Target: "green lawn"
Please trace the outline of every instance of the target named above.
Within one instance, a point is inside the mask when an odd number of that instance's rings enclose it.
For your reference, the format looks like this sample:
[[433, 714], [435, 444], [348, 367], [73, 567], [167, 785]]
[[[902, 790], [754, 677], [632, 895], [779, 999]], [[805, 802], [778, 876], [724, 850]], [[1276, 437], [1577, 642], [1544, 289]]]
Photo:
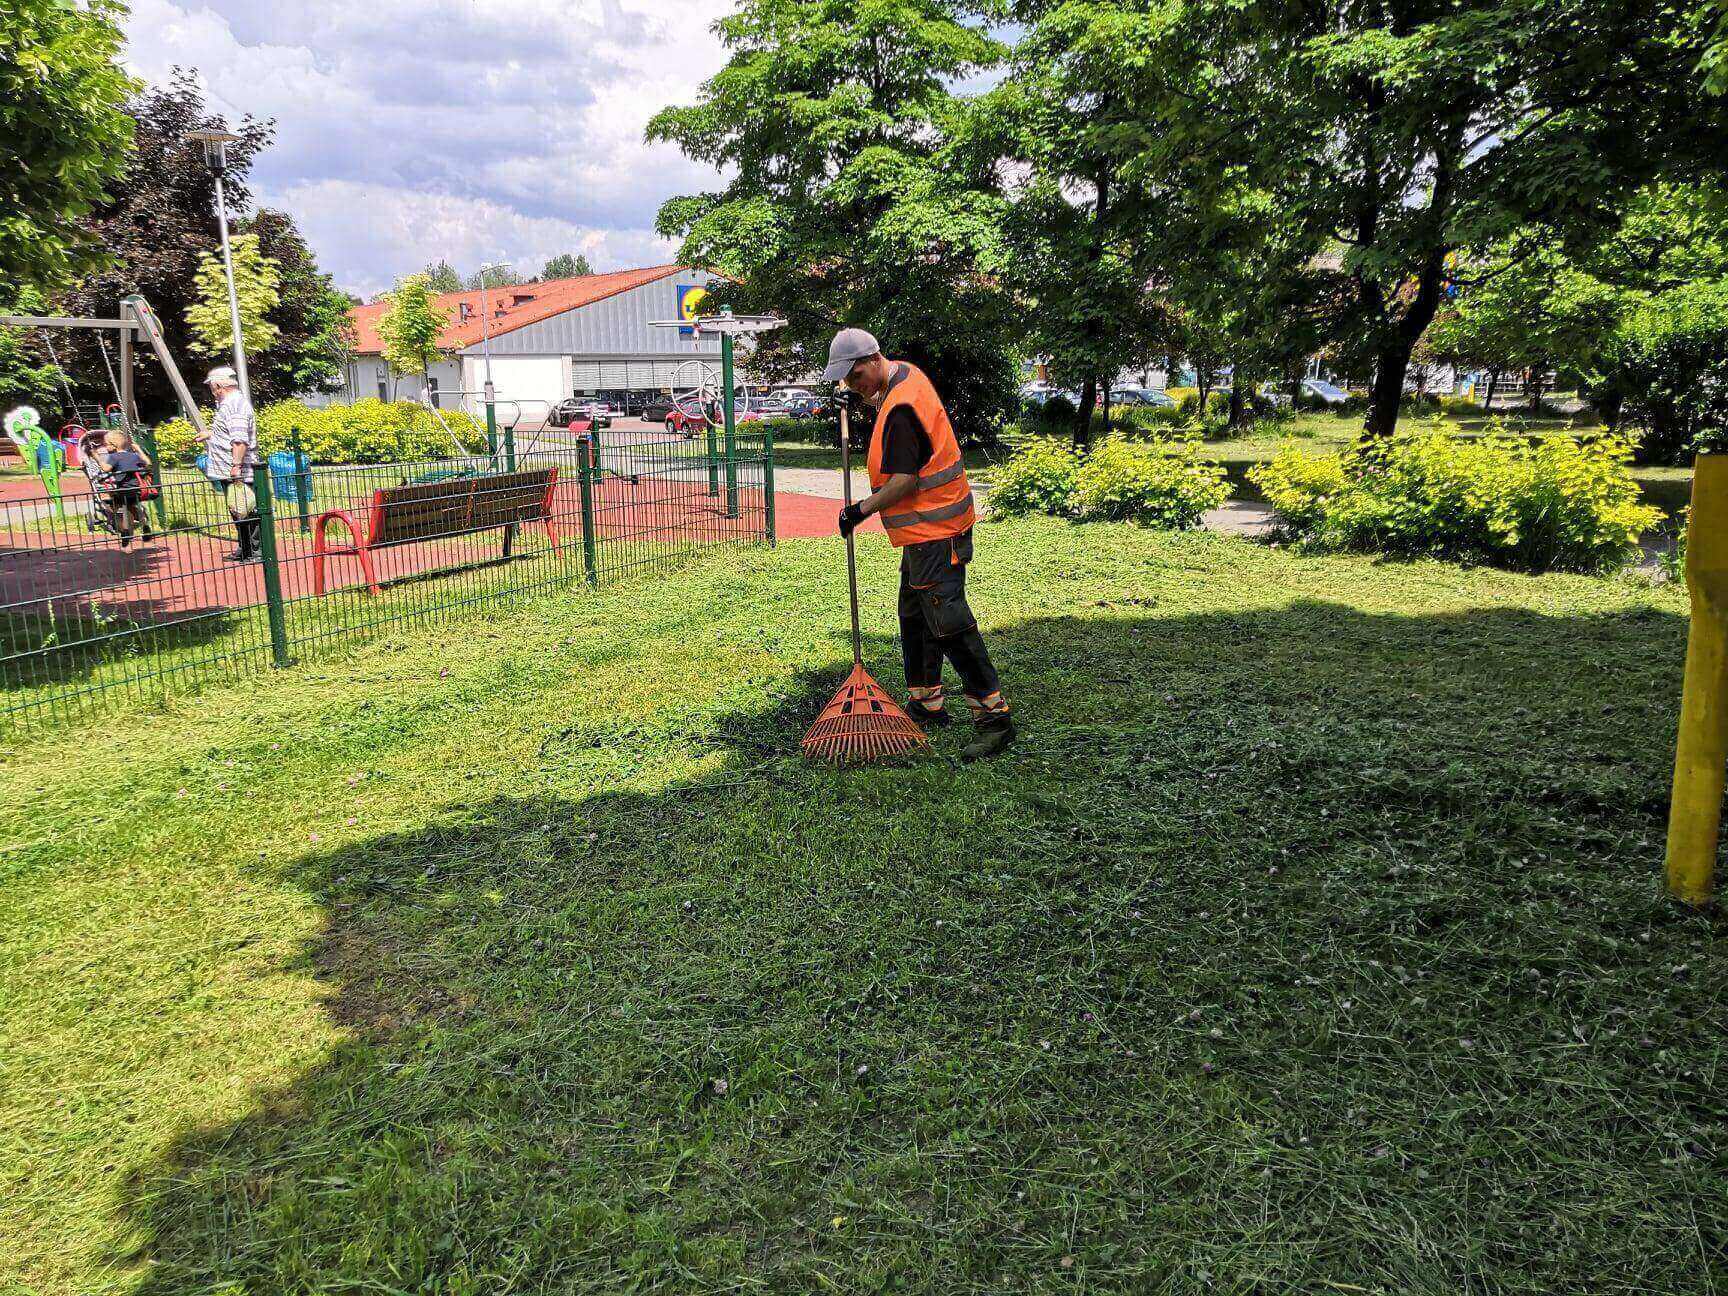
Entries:
[[[1728, 954], [1722, 924], [1665, 903], [1657, 883], [1685, 625], [1681, 595], [1632, 583], [1294, 555], [1227, 537], [1033, 521], [982, 528], [974, 594], [1027, 736], [1008, 759], [961, 768], [954, 733], [912, 768], [808, 769], [795, 743], [847, 667], [841, 548], [824, 540], [705, 560], [677, 574], [376, 641], [355, 653], [37, 743], [0, 761], [0, 1293], [1038, 1292], [1701, 1293], [1725, 1282]], [[862, 545], [869, 661], [896, 686], [890, 553]]]

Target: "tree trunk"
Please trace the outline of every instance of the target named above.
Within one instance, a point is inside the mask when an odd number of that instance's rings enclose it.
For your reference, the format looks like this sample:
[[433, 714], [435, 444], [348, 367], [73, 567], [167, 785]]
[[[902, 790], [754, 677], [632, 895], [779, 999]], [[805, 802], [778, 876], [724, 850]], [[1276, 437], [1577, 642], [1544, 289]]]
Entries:
[[1533, 416], [1539, 413], [1541, 401], [1542, 384], [1540, 371], [1533, 368], [1530, 372], [1527, 388], [1528, 392], [1527, 412]]
[[1404, 382], [1408, 370], [1412, 344], [1404, 343], [1400, 332], [1379, 351], [1364, 429], [1365, 436], [1372, 438], [1388, 438], [1395, 434], [1399, 414]]
[[1088, 373], [1084, 380], [1080, 395], [1080, 404], [1075, 417], [1073, 441], [1076, 447], [1083, 449], [1090, 445], [1091, 433], [1091, 419], [1097, 392], [1097, 377], [1095, 373]]
[[1101, 405], [1103, 417], [1104, 434], [1109, 435], [1112, 430], [1111, 425], [1111, 387], [1107, 380], [1102, 387], [1102, 401]]
[[1486, 394], [1486, 399], [1483, 407], [1486, 414], [1491, 414], [1493, 402], [1495, 397], [1500, 377], [1500, 370], [1496, 368], [1489, 371], [1489, 381]]
[[1240, 428], [1247, 421], [1245, 415], [1250, 408], [1249, 404], [1244, 395], [1246, 385], [1245, 372], [1241, 365], [1237, 364], [1234, 369], [1229, 408], [1228, 426], [1232, 429]]
[[1614, 433], [1617, 429], [1622, 413], [1624, 398], [1622, 394], [1616, 393], [1604, 398], [1597, 406], [1599, 414], [1607, 431]]

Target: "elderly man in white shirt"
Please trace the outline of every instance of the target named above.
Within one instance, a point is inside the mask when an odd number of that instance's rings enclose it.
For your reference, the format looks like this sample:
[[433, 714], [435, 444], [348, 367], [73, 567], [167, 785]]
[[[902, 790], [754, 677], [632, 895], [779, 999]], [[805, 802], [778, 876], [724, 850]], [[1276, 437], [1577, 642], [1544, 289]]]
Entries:
[[210, 426], [207, 448], [207, 473], [224, 494], [237, 529], [238, 549], [227, 556], [237, 562], [257, 561], [260, 553], [260, 522], [252, 486], [256, 449], [256, 428], [254, 410], [240, 389], [235, 369], [225, 366], [212, 369], [206, 378], [218, 407]]

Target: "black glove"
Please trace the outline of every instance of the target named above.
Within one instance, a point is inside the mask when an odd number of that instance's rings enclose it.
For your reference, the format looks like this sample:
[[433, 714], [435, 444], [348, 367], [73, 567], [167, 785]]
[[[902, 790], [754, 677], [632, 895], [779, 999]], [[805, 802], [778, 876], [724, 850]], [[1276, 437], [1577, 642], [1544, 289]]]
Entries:
[[842, 537], [849, 536], [866, 518], [860, 504], [854, 503], [846, 506], [839, 514], [838, 521], [839, 531]]

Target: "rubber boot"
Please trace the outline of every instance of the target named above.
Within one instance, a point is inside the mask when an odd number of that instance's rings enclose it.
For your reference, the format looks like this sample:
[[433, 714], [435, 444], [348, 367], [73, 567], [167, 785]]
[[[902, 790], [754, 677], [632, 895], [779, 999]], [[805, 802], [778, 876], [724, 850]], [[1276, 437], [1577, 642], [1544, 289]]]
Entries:
[[933, 727], [946, 727], [952, 723], [952, 716], [946, 709], [935, 711], [928, 709], [919, 700], [910, 700], [905, 709], [908, 716], [916, 723], [926, 729]]
[[1005, 715], [978, 722], [975, 728], [975, 740], [962, 749], [961, 759], [968, 763], [997, 755], [1013, 743], [1017, 737], [1017, 731], [1011, 717]]

